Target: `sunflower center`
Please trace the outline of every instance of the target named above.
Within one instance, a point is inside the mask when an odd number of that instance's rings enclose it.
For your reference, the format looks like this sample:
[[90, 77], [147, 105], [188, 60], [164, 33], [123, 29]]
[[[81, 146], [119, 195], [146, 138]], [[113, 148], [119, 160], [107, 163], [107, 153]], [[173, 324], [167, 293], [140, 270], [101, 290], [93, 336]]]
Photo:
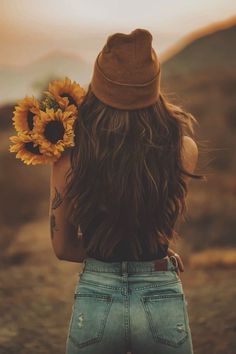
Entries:
[[27, 123], [30, 130], [34, 129], [33, 128], [33, 126], [34, 120], [33, 122], [34, 113], [33, 113], [29, 110], [28, 109], [27, 116]]
[[26, 142], [24, 145], [25, 149], [30, 152], [37, 155], [42, 155], [42, 154], [39, 150], [39, 146], [37, 145], [38, 146], [33, 146], [33, 142]]
[[68, 94], [63, 92], [63, 93], [59, 95], [64, 98], [65, 97], [67, 97], [69, 102], [69, 105], [73, 105], [72, 104], [76, 106], [77, 108], [77, 104], [75, 100], [72, 96]]
[[63, 139], [64, 134], [65, 130], [64, 126], [62, 122], [57, 120], [53, 120], [48, 122], [45, 127], [44, 134], [45, 138], [51, 142], [51, 143], [55, 144], [61, 139]]

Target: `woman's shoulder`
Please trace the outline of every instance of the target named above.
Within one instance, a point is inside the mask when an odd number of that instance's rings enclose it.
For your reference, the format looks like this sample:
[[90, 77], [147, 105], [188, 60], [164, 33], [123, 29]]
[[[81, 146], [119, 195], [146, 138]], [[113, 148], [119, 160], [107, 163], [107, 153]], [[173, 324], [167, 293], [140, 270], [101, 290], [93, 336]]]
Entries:
[[196, 166], [198, 158], [198, 147], [194, 139], [186, 135], [183, 136], [182, 153], [182, 158], [183, 166], [188, 172], [193, 173], [194, 170]]
[[189, 136], [185, 135], [183, 137], [183, 152], [188, 153], [188, 152], [194, 155], [198, 154], [198, 147], [194, 139]]

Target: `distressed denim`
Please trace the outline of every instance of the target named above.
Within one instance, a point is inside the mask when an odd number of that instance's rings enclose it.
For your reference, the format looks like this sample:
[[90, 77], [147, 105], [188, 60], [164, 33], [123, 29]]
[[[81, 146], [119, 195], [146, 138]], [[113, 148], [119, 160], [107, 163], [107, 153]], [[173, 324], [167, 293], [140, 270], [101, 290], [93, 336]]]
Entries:
[[78, 277], [74, 292], [74, 296], [66, 343], [66, 354], [125, 354], [129, 351], [133, 354], [193, 354], [192, 340], [187, 309], [187, 303], [180, 278], [175, 270], [175, 266], [168, 256], [168, 270], [155, 270], [153, 261], [127, 261], [107, 263], [88, 256], [83, 263], [83, 268]]

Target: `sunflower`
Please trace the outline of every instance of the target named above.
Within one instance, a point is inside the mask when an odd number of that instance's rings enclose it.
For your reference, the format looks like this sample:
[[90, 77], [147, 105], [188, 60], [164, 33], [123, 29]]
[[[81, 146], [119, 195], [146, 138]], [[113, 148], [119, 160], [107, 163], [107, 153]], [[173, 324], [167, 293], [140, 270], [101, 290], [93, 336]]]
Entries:
[[67, 108], [64, 112], [60, 108], [56, 111], [53, 109], [46, 108], [46, 111], [40, 111], [40, 118], [35, 120], [35, 126], [32, 135], [33, 139], [39, 143], [40, 147], [40, 151], [44, 154], [48, 156], [55, 156], [59, 158], [64, 148], [70, 146], [74, 146], [74, 136], [73, 125], [75, 118], [74, 111]]
[[23, 131], [29, 132], [33, 129], [35, 121], [35, 115], [38, 115], [39, 111], [39, 102], [33, 97], [25, 96], [24, 98], [16, 102], [18, 103], [15, 107], [12, 118], [14, 127], [15, 127], [16, 131], [20, 132]]
[[20, 158], [26, 165], [33, 164], [31, 165], [41, 164], [49, 162], [56, 161], [56, 157], [49, 157], [41, 153], [38, 143], [33, 140], [31, 135], [25, 132], [17, 132], [19, 133], [15, 136], [8, 137], [13, 144], [9, 146], [9, 151], [12, 152], [16, 153], [16, 158]]
[[62, 80], [54, 80], [51, 82], [49, 84], [47, 93], [49, 97], [53, 96], [58, 104], [60, 105], [60, 108], [64, 109], [69, 106], [73, 106], [76, 108], [76, 112], [77, 112], [77, 108], [80, 103], [85, 95], [85, 91], [79, 84], [74, 81], [72, 81], [67, 77], [66, 77]]

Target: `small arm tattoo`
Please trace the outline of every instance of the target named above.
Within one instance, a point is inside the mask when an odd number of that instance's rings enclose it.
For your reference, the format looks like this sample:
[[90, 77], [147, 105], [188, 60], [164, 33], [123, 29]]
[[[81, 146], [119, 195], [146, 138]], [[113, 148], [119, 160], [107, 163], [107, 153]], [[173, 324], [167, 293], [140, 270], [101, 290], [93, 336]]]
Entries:
[[50, 221], [50, 226], [51, 236], [52, 240], [54, 236], [54, 231], [58, 231], [58, 229], [56, 225], [56, 219], [54, 214], [52, 213], [51, 212]]
[[55, 188], [55, 195], [52, 201], [52, 209], [55, 209], [59, 207], [63, 200], [61, 196], [56, 187]]

